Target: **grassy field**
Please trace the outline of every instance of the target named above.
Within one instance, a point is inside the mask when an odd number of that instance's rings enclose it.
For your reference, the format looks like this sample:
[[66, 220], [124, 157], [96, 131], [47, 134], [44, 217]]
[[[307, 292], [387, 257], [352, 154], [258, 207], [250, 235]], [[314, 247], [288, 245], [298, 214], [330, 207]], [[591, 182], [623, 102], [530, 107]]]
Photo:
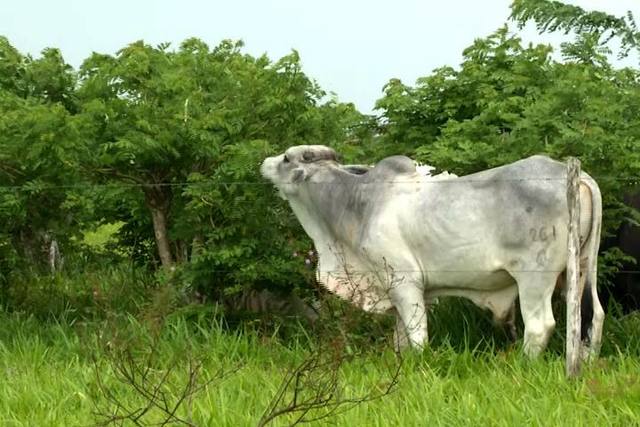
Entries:
[[[175, 415], [197, 426], [255, 426], [279, 389], [286, 373], [305, 360], [313, 349], [320, 349], [329, 361], [335, 353], [331, 345], [321, 346], [301, 329], [284, 340], [282, 331], [273, 328], [270, 334], [255, 328], [228, 328], [205, 310], [196, 313], [184, 310], [173, 313], [160, 322], [151, 319], [121, 315], [89, 321], [66, 315], [44, 320], [22, 313], [0, 312], [0, 426], [92, 426], [108, 420], [110, 416], [145, 407], [148, 400], [116, 371], [133, 372], [134, 384], [143, 385], [165, 399], [169, 408], [177, 403], [192, 373], [196, 384], [207, 383], [205, 387], [183, 400]], [[562, 327], [553, 336], [550, 349], [541, 360], [529, 361], [522, 356], [519, 347], [505, 344], [478, 310], [464, 315], [458, 306], [443, 305], [432, 316], [432, 345], [421, 354], [407, 353], [401, 362], [397, 384], [390, 394], [364, 403], [338, 407], [338, 414], [317, 422], [317, 425], [363, 426], [542, 425], [594, 426], [611, 425], [627, 426], [640, 425], [640, 315], [607, 320], [603, 355], [596, 363], [585, 367], [581, 378], [570, 382], [564, 376]], [[311, 375], [308, 385], [337, 373], [333, 399], [356, 399], [381, 392], [392, 379], [398, 360], [385, 344], [386, 338], [342, 347], [339, 354], [359, 354]], [[138, 419], [141, 426], [164, 420], [162, 411], [152, 407]], [[295, 417], [278, 417], [271, 425], [289, 425]], [[307, 414], [312, 417], [326, 414], [326, 410]], [[311, 385], [301, 394], [314, 392]], [[136, 425], [130, 419], [121, 425]]]

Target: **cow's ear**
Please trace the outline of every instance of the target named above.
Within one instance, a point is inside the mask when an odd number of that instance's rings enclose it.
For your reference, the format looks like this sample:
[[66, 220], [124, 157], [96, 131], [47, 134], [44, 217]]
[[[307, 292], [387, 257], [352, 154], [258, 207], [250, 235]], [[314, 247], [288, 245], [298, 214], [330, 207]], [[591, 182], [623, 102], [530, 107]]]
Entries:
[[292, 171], [292, 182], [295, 183], [302, 182], [306, 177], [306, 172], [301, 168], [297, 168]]

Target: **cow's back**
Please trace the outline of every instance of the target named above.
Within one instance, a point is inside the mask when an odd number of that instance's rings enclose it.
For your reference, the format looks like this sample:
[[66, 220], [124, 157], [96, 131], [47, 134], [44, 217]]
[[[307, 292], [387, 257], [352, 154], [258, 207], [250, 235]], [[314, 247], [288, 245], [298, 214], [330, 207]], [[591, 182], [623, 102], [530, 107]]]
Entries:
[[[432, 282], [448, 286], [477, 286], [477, 279], [484, 276], [502, 280], [503, 276], [496, 278], [492, 274], [499, 271], [556, 269], [561, 272], [566, 262], [566, 244], [568, 212], [566, 198], [566, 170], [563, 164], [542, 156], [534, 156], [511, 164], [466, 176], [425, 184], [419, 194], [399, 196], [394, 212], [399, 215], [398, 231], [408, 246], [407, 252], [417, 255], [417, 267], [426, 271]], [[494, 282], [486, 284], [489, 288], [503, 286]]]

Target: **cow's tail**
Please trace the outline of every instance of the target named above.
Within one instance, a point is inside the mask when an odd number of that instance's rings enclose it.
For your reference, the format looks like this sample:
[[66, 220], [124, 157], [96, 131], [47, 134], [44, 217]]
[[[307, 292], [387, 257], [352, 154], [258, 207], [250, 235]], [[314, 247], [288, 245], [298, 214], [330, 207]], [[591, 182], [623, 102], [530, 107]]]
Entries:
[[598, 355], [600, 349], [604, 316], [604, 312], [599, 300], [597, 290], [597, 268], [602, 220], [602, 197], [597, 183], [584, 172], [581, 176], [581, 184], [589, 188], [591, 204], [581, 202], [581, 211], [583, 206], [591, 208], [589, 230], [586, 240], [581, 245], [580, 267], [584, 280], [584, 286], [581, 303], [582, 318], [581, 327], [581, 339], [587, 343], [587, 356], [594, 357]]

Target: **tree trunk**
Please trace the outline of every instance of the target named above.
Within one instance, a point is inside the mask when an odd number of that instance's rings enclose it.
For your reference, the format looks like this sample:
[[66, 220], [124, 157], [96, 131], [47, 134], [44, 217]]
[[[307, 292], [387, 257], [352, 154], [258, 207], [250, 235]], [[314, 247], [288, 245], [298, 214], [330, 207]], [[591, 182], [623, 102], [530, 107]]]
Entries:
[[191, 255], [190, 259], [192, 260], [201, 254], [204, 244], [204, 239], [201, 233], [197, 233], [199, 234], [196, 234], [192, 241], [191, 248]]
[[160, 259], [163, 267], [170, 268], [173, 264], [173, 259], [170, 248], [167, 232], [167, 214], [161, 209], [151, 208], [152, 219], [153, 221], [154, 233]]
[[163, 187], [150, 187], [145, 190], [145, 197], [146, 203], [151, 212], [155, 239], [162, 266], [167, 269], [172, 269], [174, 263], [169, 241], [168, 236], [168, 217], [171, 195], [168, 191], [163, 191]]
[[49, 246], [48, 257], [49, 265], [51, 273], [54, 274], [62, 269], [62, 258], [57, 240], [54, 237], [50, 242]]
[[177, 240], [174, 242], [175, 252], [174, 250], [175, 257], [175, 261], [179, 264], [185, 262], [189, 259], [188, 254], [188, 245], [183, 242], [185, 241], [181, 240]]

